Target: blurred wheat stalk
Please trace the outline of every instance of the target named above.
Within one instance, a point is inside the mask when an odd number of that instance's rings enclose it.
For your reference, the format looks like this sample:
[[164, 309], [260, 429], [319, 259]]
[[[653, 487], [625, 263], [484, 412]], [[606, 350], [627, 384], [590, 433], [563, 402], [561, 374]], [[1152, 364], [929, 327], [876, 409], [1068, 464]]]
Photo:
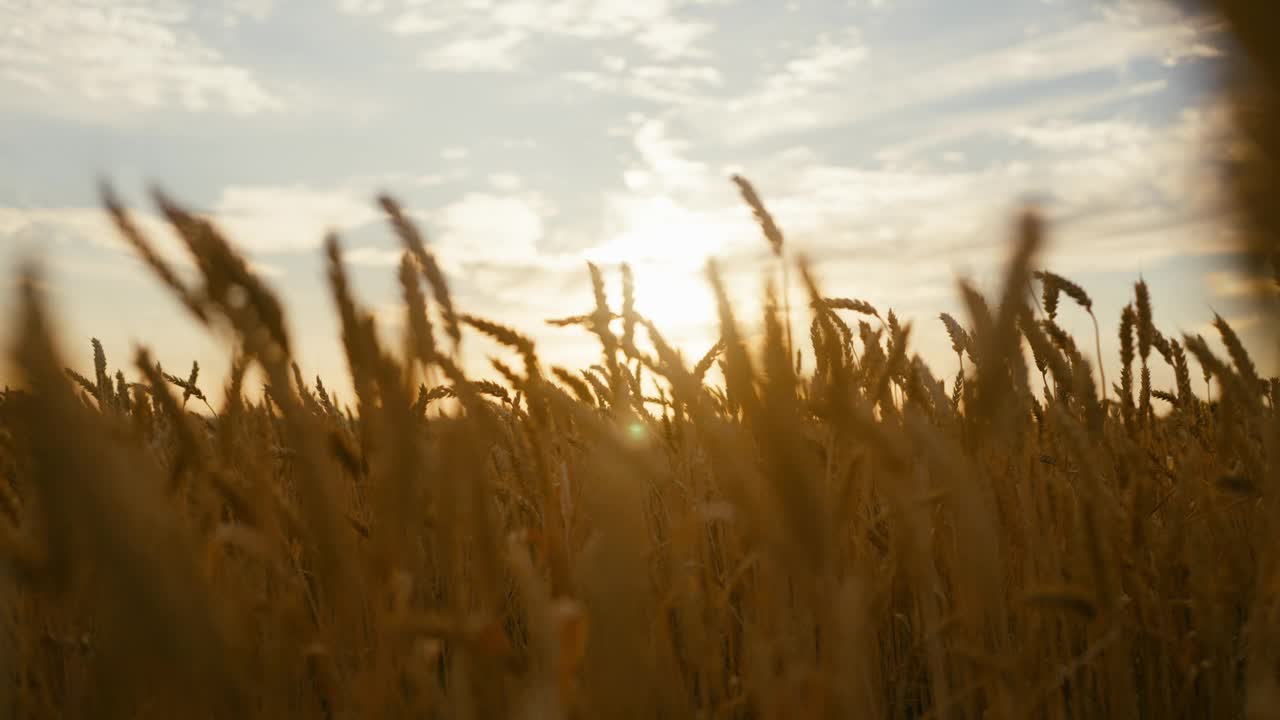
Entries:
[[1244, 0], [1204, 0], [1205, 4], [1223, 19], [1233, 44], [1226, 86], [1233, 112], [1232, 145], [1224, 162], [1232, 198], [1237, 212], [1237, 222], [1254, 271], [1268, 271], [1280, 282], [1280, 43], [1280, 7], [1273, 3]]

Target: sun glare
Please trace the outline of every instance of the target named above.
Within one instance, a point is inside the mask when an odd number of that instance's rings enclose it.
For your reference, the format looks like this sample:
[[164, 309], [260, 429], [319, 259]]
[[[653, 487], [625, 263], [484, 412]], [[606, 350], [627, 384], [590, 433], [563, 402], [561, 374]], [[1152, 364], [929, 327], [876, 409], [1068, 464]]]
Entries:
[[657, 324], [669, 341], [682, 345], [700, 346], [713, 340], [716, 314], [714, 298], [704, 273], [710, 258], [726, 255], [742, 234], [753, 239], [750, 228], [738, 233], [734, 220], [715, 213], [692, 210], [663, 196], [628, 202], [618, 209], [622, 231], [589, 254], [592, 260], [607, 265], [630, 264], [635, 280], [637, 310]]
[[[668, 196], [659, 194], [640, 198], [614, 198], [612, 205], [617, 231], [612, 238], [589, 253], [590, 259], [604, 265], [630, 264], [635, 276], [637, 309], [655, 322], [673, 343], [697, 345], [714, 340], [715, 303], [705, 275], [706, 264], [713, 258], [721, 260], [727, 270], [731, 260], [763, 248], [750, 216], [740, 208], [699, 208], [680, 203]], [[734, 301], [759, 303], [761, 277], [737, 268], [725, 273]]]

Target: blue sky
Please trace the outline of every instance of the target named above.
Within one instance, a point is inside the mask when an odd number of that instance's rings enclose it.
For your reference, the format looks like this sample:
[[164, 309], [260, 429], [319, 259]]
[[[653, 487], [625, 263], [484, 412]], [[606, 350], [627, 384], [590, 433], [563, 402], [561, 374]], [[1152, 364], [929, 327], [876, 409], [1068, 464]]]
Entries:
[[[864, 298], [917, 322], [917, 350], [936, 363], [951, 362], [937, 312], [958, 310], [954, 279], [964, 274], [989, 283], [1007, 247], [1010, 211], [1035, 198], [1054, 224], [1046, 264], [1082, 283], [1096, 297], [1109, 355], [1120, 308], [1140, 272], [1149, 280], [1164, 329], [1204, 332], [1215, 308], [1247, 334], [1261, 329], [1245, 296], [1250, 283], [1234, 275], [1207, 157], [1220, 139], [1224, 110], [1211, 94], [1223, 40], [1212, 22], [1156, 0], [871, 0], [760, 2], [752, 0], [316, 0], [304, 3], [279, 0], [0, 0], [0, 277], [11, 278], [18, 257], [39, 256], [79, 366], [93, 334], [122, 365], [143, 341], [171, 368], [198, 359], [215, 380], [228, 364], [226, 340], [196, 331], [120, 243], [96, 207], [96, 181], [111, 178], [165, 248], [182, 257], [146, 201], [151, 182], [216, 219], [284, 296], [307, 374], [344, 374], [318, 249], [327, 228], [339, 230], [363, 298], [392, 335], [401, 323], [394, 275], [399, 249], [371, 200], [381, 190], [399, 197], [427, 231], [464, 309], [517, 325], [538, 338], [550, 362], [590, 363], [590, 339], [540, 322], [590, 308], [585, 261], [635, 266], [641, 307], [694, 355], [713, 338], [713, 311], [701, 272], [708, 257], [719, 257], [743, 308], [758, 304], [768, 252], [726, 177], [738, 171], [753, 179], [796, 251], [811, 257], [828, 294]], [[492, 350], [477, 339], [467, 343], [473, 368]]]

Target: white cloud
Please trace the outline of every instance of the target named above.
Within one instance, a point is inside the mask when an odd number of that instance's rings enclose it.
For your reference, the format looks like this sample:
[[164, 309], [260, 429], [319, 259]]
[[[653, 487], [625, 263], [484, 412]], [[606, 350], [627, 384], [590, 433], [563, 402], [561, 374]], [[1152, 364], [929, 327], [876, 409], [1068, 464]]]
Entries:
[[1268, 296], [1280, 295], [1280, 288], [1274, 278], [1261, 276], [1249, 275], [1236, 271], [1212, 271], [1204, 275], [1203, 279], [1207, 289], [1214, 297], [1235, 299], [1242, 298], [1258, 298]]
[[405, 36], [434, 32], [444, 29], [447, 23], [435, 15], [420, 9], [414, 8], [405, 11], [394, 19], [387, 28], [394, 34]]
[[652, 18], [635, 37], [637, 43], [653, 52], [658, 60], [668, 60], [705, 55], [697, 46], [697, 41], [711, 33], [713, 27], [706, 23], [686, 21], [667, 15]]
[[345, 249], [343, 253], [343, 260], [348, 264], [353, 265], [375, 267], [395, 267], [400, 264], [403, 251], [376, 247], [365, 246], [355, 248]]
[[1143, 58], [1187, 58], [1188, 48], [1209, 30], [1202, 22], [1180, 17], [1135, 12], [1131, 13], [1106, 12], [1100, 17], [1074, 24], [1053, 32], [1035, 35], [1017, 42], [946, 63], [907, 80], [907, 90], [913, 97], [939, 99], [1003, 85], [1071, 76], [1095, 71], [1123, 69], [1129, 64]]
[[375, 15], [382, 12], [387, 9], [389, 3], [385, 0], [337, 0], [337, 5], [340, 11], [353, 15]]
[[[1242, 315], [1235, 315], [1223, 318], [1233, 331], [1241, 335], [1265, 325], [1272, 315], [1261, 313], [1251, 313]], [[1204, 322], [1194, 327], [1191, 332], [1212, 339], [1220, 338], [1220, 333], [1216, 325], [1211, 322]], [[1264, 334], [1264, 339], [1271, 339]]]
[[709, 179], [708, 169], [705, 164], [688, 159], [685, 154], [690, 145], [687, 141], [670, 138], [663, 120], [644, 121], [637, 130], [634, 137], [634, 145], [644, 166], [642, 171], [658, 181], [663, 188], [671, 189], [695, 190], [706, 186]]
[[604, 65], [607, 72], [585, 71], [571, 71], [564, 74], [564, 78], [600, 92], [618, 93], [670, 105], [703, 102], [709, 89], [720, 86], [723, 81], [720, 71], [714, 67], [706, 65], [645, 65], [630, 67], [624, 62], [609, 62], [620, 58], [606, 58]]
[[1059, 120], [1035, 126], [1020, 126], [1013, 129], [1012, 134], [1017, 138], [1031, 143], [1041, 148], [1057, 151], [1095, 151], [1119, 145], [1133, 146], [1142, 144], [1150, 140], [1150, 129], [1129, 122], [1106, 121], [1083, 123], [1072, 123]]
[[[374, 203], [361, 193], [345, 189], [317, 189], [302, 185], [287, 186], [232, 186], [224, 189], [213, 206], [203, 213], [223, 231], [229, 241], [244, 251], [270, 273], [275, 266], [263, 261], [261, 255], [317, 249], [327, 232], [348, 230], [383, 218]], [[12, 246], [38, 250], [41, 245], [87, 243], [114, 251], [133, 254], [105, 211], [96, 207], [0, 208], [0, 235]], [[190, 260], [183, 244], [165, 220], [148, 210], [131, 210], [134, 222], [169, 260], [187, 265]]]
[[[132, 252], [105, 211], [96, 207], [43, 207], [39, 208], [0, 208], [0, 235], [8, 252], [40, 252], [47, 246], [68, 245], [87, 243], [103, 249], [128, 253]], [[151, 212], [133, 210], [130, 215], [134, 223], [162, 255], [172, 262], [189, 263], [183, 244], [165, 221]]]
[[516, 174], [507, 172], [491, 173], [488, 178], [489, 184], [496, 190], [504, 192], [509, 192], [517, 190], [522, 186], [521, 178]]
[[[747, 29], [741, 6], [723, 11], [734, 37], [709, 37], [707, 2], [683, 0], [333, 0], [350, 18], [387, 32], [371, 60], [392, 71], [359, 89], [348, 107], [372, 102], [383, 114], [367, 116], [369, 161], [386, 155], [382, 122], [429, 123], [445, 140], [427, 155], [445, 162], [440, 174], [353, 177], [333, 184], [238, 185], [205, 197], [203, 207], [266, 272], [293, 270], [300, 251], [314, 253], [327, 229], [348, 230], [347, 261], [382, 277], [401, 257], [372, 198], [379, 189], [401, 195], [439, 254], [465, 307], [537, 332], [542, 318], [591, 306], [582, 260], [633, 264], [643, 310], [665, 327], [683, 326], [701, 353], [715, 312], [701, 272], [708, 257], [722, 257], [733, 295], [755, 308], [769, 249], [726, 175], [736, 170], [750, 176], [786, 234], [788, 250], [810, 252], [830, 291], [923, 310], [954, 299], [955, 272], [996, 273], [1007, 249], [1009, 213], [1028, 192], [1043, 192], [1054, 239], [1047, 263], [1064, 272], [1141, 268], [1226, 247], [1202, 167], [1189, 149], [1203, 145], [1213, 112], [1170, 119], [1171, 108], [1189, 103], [1190, 71], [1161, 68], [1214, 53], [1210, 34], [1196, 21], [1107, 1], [1109, 11], [1041, 7], [975, 30], [910, 32], [913, 12], [870, 15], [868, 0], [824, 6], [822, 16], [777, 13], [778, 25]], [[224, 15], [244, 24], [287, 13], [291, 5], [273, 0], [223, 0], [207, 7], [190, 0], [55, 1], [45, 4], [0, 0], [0, 91], [14, 104], [44, 103], [82, 121], [93, 108], [122, 113], [169, 107], [260, 113], [281, 106], [266, 80], [215, 43]], [[56, 207], [0, 211], [0, 243], [65, 245], [59, 263], [100, 264], [101, 251], [71, 257], [87, 241], [120, 251], [114, 231], [96, 208]], [[517, 72], [503, 77], [418, 77], [428, 98], [437, 83], [466, 90], [448, 107], [403, 103], [395, 59], [408, 57], [437, 72]], [[197, 150], [194, 143], [173, 143], [198, 187], [218, 187], [227, 180], [221, 139]], [[468, 123], [475, 113], [516, 108], [523, 137], [503, 140], [490, 123]], [[117, 36], [108, 51], [53, 41], [82, 26]], [[170, 252], [181, 251], [160, 220], [141, 212], [138, 219]], [[42, 175], [29, 185], [10, 177], [9, 192], [48, 198]], [[317, 138], [346, 127], [314, 113]], [[1204, 284], [1233, 298], [1243, 290], [1220, 277]], [[370, 307], [395, 294], [394, 281], [361, 289], [380, 295]], [[124, 171], [132, 177], [157, 167], [146, 155]], [[43, 40], [21, 34], [36, 21], [43, 23]], [[327, 305], [298, 290], [296, 306]], [[605, 138], [578, 135], [593, 126], [610, 130]], [[320, 159], [305, 172], [333, 175]], [[259, 167], [241, 167], [240, 177], [262, 176]], [[129, 136], [118, 147], [130, 148], [146, 139]], [[861, 12], [866, 24], [841, 30]], [[67, 9], [93, 8], [85, 20]], [[574, 211], [556, 216], [555, 202]]]
[[301, 184], [284, 186], [230, 186], [223, 189], [210, 212], [213, 219], [227, 234], [232, 241], [254, 252], [266, 253], [315, 249], [320, 246], [326, 233], [330, 231], [340, 232], [379, 220], [381, 216], [374, 204], [365, 194], [346, 189], [318, 189]]
[[227, 0], [223, 15], [224, 23], [233, 26], [239, 23], [240, 19], [247, 18], [257, 22], [262, 22], [269, 18], [275, 9], [275, 0]]
[[[326, 188], [304, 185], [246, 185], [225, 187], [211, 205], [198, 211], [220, 228], [230, 242], [268, 270], [274, 266], [265, 261], [277, 256], [318, 249], [329, 232], [341, 233], [385, 221], [382, 212], [373, 201], [372, 182], [353, 182]], [[545, 219], [554, 213], [550, 204], [537, 193], [519, 191], [519, 177], [500, 173], [492, 177], [499, 192], [472, 192], [430, 210], [408, 205], [406, 211], [423, 227], [442, 258], [456, 268], [463, 262], [493, 262], [509, 265], [546, 263], [549, 259], [539, 255], [538, 244], [545, 234]], [[11, 250], [53, 244], [89, 243], [118, 252], [131, 253], [104, 211], [95, 207], [0, 208], [0, 236]], [[172, 259], [190, 265], [183, 245], [164, 220], [145, 210], [132, 212], [136, 223]], [[399, 263], [399, 250], [367, 245], [346, 250], [345, 257], [355, 265], [390, 266]]]
[[1010, 128], [1043, 128], [1066, 118], [1082, 116], [1121, 102], [1141, 99], [1166, 90], [1169, 84], [1163, 80], [1110, 89], [1059, 93], [1047, 98], [1026, 101], [1013, 106], [982, 108], [967, 112], [950, 112], [946, 123], [927, 122], [920, 124], [920, 131], [908, 133], [909, 139], [894, 143], [879, 151], [876, 155], [888, 164], [903, 163], [922, 151], [982, 136], [1007, 137]]
[[847, 79], [850, 72], [864, 61], [868, 53], [860, 38], [860, 33], [854, 28], [848, 28], [835, 34], [823, 33], [775, 71], [766, 76], [758, 89], [731, 102], [730, 109], [735, 111], [771, 109], [815, 92], [828, 89]]
[[765, 82], [764, 97], [759, 100], [766, 103], [780, 102], [814, 90], [830, 87], [845, 79], [851, 70], [861, 64], [867, 55], [867, 49], [861, 44], [858, 31], [849, 29], [833, 37], [826, 33], [820, 34], [813, 46], [787, 62], [781, 70], [770, 75]]
[[[118, 3], [101, 0], [0, 0], [0, 86], [11, 102], [71, 112], [88, 107], [100, 113], [176, 107], [193, 112], [219, 110], [245, 115], [278, 109], [283, 105], [247, 68], [228, 61], [189, 28], [192, 12], [185, 3], [170, 0]], [[237, 11], [251, 16], [269, 11], [269, 6], [256, 2]]]
[[[863, 60], [849, 40], [826, 43], [826, 52], [834, 59], [831, 65], [813, 57], [819, 49], [805, 52], [787, 65], [787, 71], [768, 78], [756, 89], [729, 102], [726, 114], [699, 112], [704, 122], [729, 128], [729, 139], [743, 143], [783, 134], [830, 127], [1001, 89], [1014, 90], [1035, 84], [1102, 71], [1121, 71], [1141, 59], [1174, 62], [1205, 55], [1197, 46], [1207, 44], [1214, 28], [1203, 19], [1149, 9], [1146, 3], [1098, 13], [1054, 31], [1023, 36], [975, 51], [941, 47], [923, 53], [888, 47], [865, 64], [865, 75], [883, 80], [857, 85], [857, 102], [850, 102], [848, 83], [829, 82]], [[846, 48], [842, 61], [836, 62], [839, 47]]]
[[262, 277], [277, 279], [282, 277], [287, 273], [284, 269], [277, 265], [258, 261], [249, 261], [249, 267], [252, 272]]
[[706, 55], [699, 44], [713, 29], [709, 23], [685, 16], [684, 10], [698, 0], [647, 0], [643, 3], [626, 0], [519, 0], [460, 2], [421, 8], [419, 0], [338, 0], [338, 8], [353, 15], [378, 16], [388, 31], [399, 36], [421, 36], [426, 47], [419, 56], [424, 67], [443, 72], [514, 71], [541, 40], [629, 40], [635, 48], [662, 62]]
[[433, 235], [436, 246], [443, 257], [455, 263], [469, 261], [492, 261], [512, 264], [537, 261], [538, 243], [545, 234], [544, 218], [550, 211], [544, 200], [533, 194], [503, 195], [475, 191], [428, 214], [426, 218], [435, 231]]
[[[861, 296], [923, 322], [934, 322], [939, 309], [956, 312], [954, 277], [962, 274], [997, 282], [1012, 234], [1010, 216], [1028, 192], [1049, 192], [1050, 247], [1042, 262], [1065, 273], [1123, 270], [1136, 273], [1176, 258], [1223, 252], [1229, 242], [1211, 199], [1202, 189], [1204, 165], [1189, 149], [1205, 147], [1214, 132], [1213, 112], [1188, 112], [1171, 122], [1154, 125], [1122, 120], [1041, 123], [1022, 127], [1020, 135], [1041, 141], [1034, 151], [975, 162], [891, 166], [830, 161], [820, 152], [803, 146], [752, 157], [743, 167], [784, 232], [789, 251], [812, 257], [829, 293]], [[666, 325], [686, 326], [691, 339], [712, 314], [698, 270], [707, 257], [718, 257], [738, 285], [732, 296], [755, 308], [759, 300], [759, 279], [769, 266], [767, 249], [747, 210], [725, 179], [691, 154], [692, 148], [661, 122], [645, 121], [635, 127], [637, 154], [626, 172], [626, 189], [606, 196], [606, 242], [587, 250], [586, 256], [603, 263], [631, 262], [639, 279], [639, 299], [654, 285], [644, 311]], [[947, 357], [942, 334], [928, 325], [914, 346], [931, 358]], [[1194, 299], [1179, 310], [1195, 314]]]
[[[1203, 189], [1204, 161], [1188, 149], [1210, 147], [1218, 123], [1214, 112], [1189, 112], [1169, 124], [1150, 125], [1129, 121], [1058, 121], [1024, 125], [1006, 132], [1035, 147], [1035, 151], [977, 163], [956, 152], [951, 162], [890, 165], [833, 163], [804, 145], [756, 157], [741, 170], [752, 179], [786, 236], [791, 251], [811, 253], [824, 268], [836, 268], [840, 281], [867, 288], [895, 301], [950, 298], [956, 272], [992, 272], [1003, 262], [1008, 245], [1010, 213], [1031, 193], [1052, 193], [1045, 208], [1053, 227], [1050, 264], [1067, 271], [1145, 267], [1164, 258], [1222, 251], [1229, 239], [1221, 233], [1214, 198]], [[668, 267], [689, 269], [711, 256], [741, 259], [766, 253], [748, 213], [724, 176], [689, 154], [696, 145], [673, 136], [663, 120], [642, 120], [634, 125], [635, 162], [623, 172], [625, 190], [606, 196], [607, 240], [587, 253], [602, 262], [666, 263]]]
[[519, 48], [527, 36], [517, 29], [498, 33], [465, 37], [447, 42], [442, 45], [424, 50], [420, 56], [420, 62], [426, 69], [457, 72], [498, 71], [508, 71], [516, 69], [520, 64]]

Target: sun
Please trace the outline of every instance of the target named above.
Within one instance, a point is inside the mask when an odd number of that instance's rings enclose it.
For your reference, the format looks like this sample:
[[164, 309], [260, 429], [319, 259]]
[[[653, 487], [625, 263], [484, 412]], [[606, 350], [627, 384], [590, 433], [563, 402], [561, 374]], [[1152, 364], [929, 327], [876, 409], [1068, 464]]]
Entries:
[[715, 299], [702, 271], [655, 263], [647, 263], [631, 267], [635, 278], [636, 311], [651, 320], [665, 333], [685, 335], [689, 329], [705, 327], [715, 320]]
[[[704, 276], [707, 261], [725, 247], [725, 233], [713, 214], [688, 209], [663, 196], [643, 199], [630, 199], [618, 209], [619, 231], [606, 242], [590, 251], [588, 259], [606, 266], [628, 263], [634, 276], [637, 310], [656, 324], [663, 333], [686, 338], [694, 328], [707, 328], [715, 319], [714, 297]], [[620, 293], [620, 287], [610, 289]]]
[[[755, 262], [746, 260], [759, 242], [758, 232], [741, 208], [714, 206], [703, 208], [689, 206], [662, 194], [611, 198], [610, 210], [612, 232], [603, 243], [588, 251], [587, 258], [605, 268], [615, 268], [624, 263], [629, 265], [635, 280], [636, 311], [653, 321], [668, 342], [682, 351], [691, 362], [702, 355], [720, 336], [715, 297], [706, 275], [707, 263], [714, 258], [720, 261], [722, 276], [732, 302], [739, 307], [760, 307], [764, 278]], [[620, 298], [621, 288], [617, 273], [606, 273], [611, 278], [608, 290], [611, 298]], [[739, 323], [751, 325], [757, 318], [741, 317]]]

